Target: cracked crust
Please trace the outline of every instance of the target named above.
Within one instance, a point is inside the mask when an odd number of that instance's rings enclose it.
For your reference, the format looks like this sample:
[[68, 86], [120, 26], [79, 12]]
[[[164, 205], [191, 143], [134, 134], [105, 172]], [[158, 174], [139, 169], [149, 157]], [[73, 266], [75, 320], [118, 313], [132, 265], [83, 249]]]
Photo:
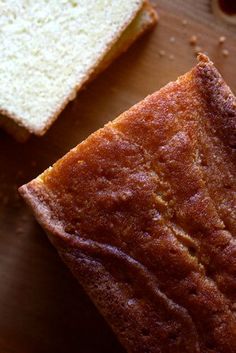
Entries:
[[235, 130], [235, 99], [210, 60], [201, 54], [199, 64], [188, 73], [147, 98], [89, 137], [36, 179], [20, 188], [20, 192], [35, 214], [62, 258], [83, 286], [111, 326], [129, 353], [165, 353], [169, 352], [182, 353], [234, 353], [236, 349], [236, 321], [235, 312], [236, 290], [236, 184], [235, 148], [232, 143]]
[[199, 91], [202, 93], [204, 100], [208, 102], [212, 111], [212, 115], [213, 123], [219, 135], [225, 143], [233, 148], [236, 148], [236, 101], [235, 97], [218, 72], [212, 63], [205, 56], [201, 54], [199, 57], [200, 63], [196, 68], [197, 72]]

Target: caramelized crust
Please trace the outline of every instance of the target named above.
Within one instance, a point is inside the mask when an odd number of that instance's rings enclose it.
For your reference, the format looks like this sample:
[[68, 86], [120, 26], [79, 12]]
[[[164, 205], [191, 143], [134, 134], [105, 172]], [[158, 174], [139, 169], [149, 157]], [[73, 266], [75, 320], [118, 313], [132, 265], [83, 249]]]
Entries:
[[20, 189], [21, 194], [32, 208], [38, 220], [45, 229], [62, 258], [84, 287], [127, 350], [132, 353], [236, 353], [236, 168], [235, 164], [236, 100], [211, 62], [201, 54], [199, 64], [188, 73], [127, 111], [114, 121], [92, 135], [41, 175]]

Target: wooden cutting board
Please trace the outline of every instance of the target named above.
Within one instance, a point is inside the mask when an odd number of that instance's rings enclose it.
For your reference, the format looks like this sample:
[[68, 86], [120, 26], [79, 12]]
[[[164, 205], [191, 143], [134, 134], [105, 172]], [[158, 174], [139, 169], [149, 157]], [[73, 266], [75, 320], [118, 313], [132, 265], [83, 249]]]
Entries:
[[[210, 0], [154, 0], [160, 16], [159, 25], [150, 33], [146, 35], [83, 91], [66, 109], [44, 138], [32, 137], [26, 144], [19, 144], [1, 130], [0, 135], [0, 280], [0, 353], [121, 353], [123, 350], [109, 328], [70, 273], [63, 265], [41, 229], [18, 196], [17, 187], [36, 176], [91, 133], [143, 98], [190, 69], [196, 62], [194, 47], [189, 44], [190, 38], [197, 35], [197, 45], [211, 57], [229, 85], [236, 93], [236, 25], [229, 24], [220, 16], [213, 14]], [[219, 44], [219, 36], [226, 36], [225, 44]]]

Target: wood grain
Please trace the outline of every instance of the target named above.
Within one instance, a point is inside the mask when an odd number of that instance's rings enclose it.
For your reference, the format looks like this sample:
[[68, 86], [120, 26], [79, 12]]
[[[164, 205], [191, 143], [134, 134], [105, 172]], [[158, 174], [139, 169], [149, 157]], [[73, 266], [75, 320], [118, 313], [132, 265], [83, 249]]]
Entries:
[[[19, 144], [1, 130], [0, 135], [0, 195], [1, 199], [0, 210], [0, 352], [5, 353], [100, 353], [121, 353], [123, 350], [107, 325], [67, 269], [63, 265], [41, 229], [18, 196], [17, 187], [34, 177], [94, 131], [138, 101], [190, 69], [196, 62], [193, 47], [188, 43], [191, 35], [198, 35], [197, 43], [213, 60], [234, 92], [236, 92], [235, 68], [236, 64], [236, 26], [228, 24], [219, 16], [214, 15], [211, 8], [211, 1], [203, 0], [155, 0], [161, 21], [154, 31], [146, 35], [99, 77], [69, 105], [44, 138], [31, 138], [26, 144]], [[226, 41], [221, 47], [218, 42], [221, 35], [226, 36]], [[222, 52], [223, 47], [229, 51], [229, 56], [225, 57]]]

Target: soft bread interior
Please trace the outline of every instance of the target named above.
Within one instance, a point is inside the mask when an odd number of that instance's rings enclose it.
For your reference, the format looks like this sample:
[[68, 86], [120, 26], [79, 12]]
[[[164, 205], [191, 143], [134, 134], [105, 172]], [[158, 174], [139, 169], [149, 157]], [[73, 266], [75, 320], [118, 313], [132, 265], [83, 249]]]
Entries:
[[31, 132], [41, 135], [55, 119], [68, 102], [81, 87], [104, 56], [131, 22], [144, 3], [144, 0], [63, 0], [51, 1], [39, 0], [37, 1], [20, 0], [0, 3], [0, 49], [1, 53], [0, 72], [0, 113], [4, 112]]
[[[157, 20], [157, 16], [150, 3], [146, 2], [145, 3], [137, 14], [131, 23], [120, 36], [117, 41], [108, 52], [100, 63], [90, 75], [85, 83], [86, 84], [96, 77], [100, 73], [108, 67], [111, 62], [115, 60], [118, 56], [128, 49], [131, 44], [141, 35], [148, 29], [152, 27]], [[0, 115], [0, 127], [4, 128], [7, 132], [11, 134], [17, 141], [21, 142], [25, 142], [29, 138], [30, 134], [28, 130], [19, 123], [17, 123], [6, 115]]]

